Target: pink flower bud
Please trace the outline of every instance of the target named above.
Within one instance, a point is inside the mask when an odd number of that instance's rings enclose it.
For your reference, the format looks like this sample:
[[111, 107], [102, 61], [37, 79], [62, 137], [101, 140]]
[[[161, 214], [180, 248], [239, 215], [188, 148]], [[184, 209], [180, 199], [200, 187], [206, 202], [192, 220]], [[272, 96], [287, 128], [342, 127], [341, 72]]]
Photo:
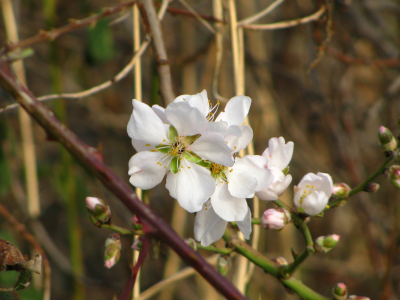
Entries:
[[384, 172], [385, 176], [396, 188], [400, 188], [400, 166], [398, 165], [392, 165]]
[[269, 209], [265, 211], [262, 217], [262, 224], [264, 228], [271, 229], [280, 230], [287, 224], [291, 221], [291, 216], [289, 212], [286, 209], [282, 208], [278, 208], [274, 209]]
[[94, 197], [86, 197], [86, 205], [89, 210], [90, 211], [95, 212], [95, 209], [96, 205], [103, 205], [103, 203], [98, 198]]
[[317, 239], [316, 239], [314, 247], [317, 252], [321, 252], [326, 253], [332, 250], [333, 246], [334, 248], [338, 242], [340, 238], [340, 236], [335, 234], [331, 235], [318, 237]]
[[132, 245], [131, 248], [135, 250], [140, 251], [142, 247], [142, 243], [139, 238], [137, 238]]
[[348, 291], [348, 290], [347, 286], [343, 283], [337, 283], [333, 289], [333, 295], [336, 300], [343, 300], [347, 299]]
[[105, 248], [104, 257], [105, 267], [110, 268], [114, 266], [119, 260], [120, 259], [121, 245], [120, 236], [115, 233], [110, 235], [107, 239], [105, 243]]
[[380, 143], [380, 146], [386, 151], [394, 151], [397, 147], [397, 142], [391, 131], [387, 128], [383, 126], [380, 126], [378, 134], [378, 138]]
[[110, 221], [111, 216], [111, 212], [110, 207], [106, 205], [104, 201], [98, 198], [94, 197], [87, 197], [86, 200], [86, 205], [89, 211], [92, 215], [93, 220], [91, 221], [95, 222], [97, 221], [102, 224], [107, 223]]
[[372, 182], [371, 182], [369, 183], [368, 183], [364, 190], [365, 191], [370, 193], [374, 193], [378, 191], [380, 187], [380, 185], [376, 183]]
[[339, 198], [341, 198], [348, 197], [349, 193], [350, 193], [351, 189], [346, 183], [337, 183], [335, 184], [334, 184], [332, 192], [334, 197]]

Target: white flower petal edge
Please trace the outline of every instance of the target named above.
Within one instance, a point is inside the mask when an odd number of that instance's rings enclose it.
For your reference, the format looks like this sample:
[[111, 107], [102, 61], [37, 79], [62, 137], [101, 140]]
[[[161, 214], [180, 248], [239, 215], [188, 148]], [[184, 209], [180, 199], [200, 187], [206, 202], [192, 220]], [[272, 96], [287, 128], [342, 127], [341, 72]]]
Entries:
[[196, 241], [200, 241], [202, 246], [208, 246], [213, 243], [219, 240], [223, 235], [225, 231], [228, 222], [220, 218], [214, 211], [212, 207], [203, 206], [203, 209], [196, 214], [195, 222], [194, 227], [194, 233]]
[[207, 159], [213, 162], [224, 165], [229, 167], [233, 165], [233, 160], [231, 156], [231, 150], [226, 144], [225, 140], [221, 134], [210, 132], [206, 132], [191, 145], [187, 148], [192, 151], [198, 155]]
[[209, 170], [189, 161], [182, 159], [181, 163], [181, 167], [178, 172], [175, 174], [171, 172], [167, 175], [166, 186], [170, 193], [171, 197], [175, 198], [184, 209], [191, 213], [201, 211], [203, 203], [207, 201], [214, 192], [215, 188], [215, 181], [211, 176]]
[[293, 142], [289, 142], [285, 144], [285, 141], [283, 137], [275, 138], [277, 137], [269, 139], [269, 147], [265, 149], [262, 155], [263, 156], [268, 159], [268, 166], [271, 167], [273, 166], [279, 168], [281, 171], [287, 167], [291, 159], [293, 154], [294, 144]]
[[151, 107], [152, 109], [165, 125], [166, 123], [167, 125], [168, 121], [165, 114], [165, 108], [162, 107], [158, 105], [154, 105]]
[[182, 136], [190, 136], [200, 134], [208, 129], [208, 122], [198, 109], [192, 107], [185, 101], [183, 101], [170, 103], [165, 111], [166, 117], [169, 122], [174, 126], [178, 133]]
[[268, 186], [260, 191], [257, 191], [256, 194], [259, 198], [261, 200], [270, 201], [277, 200], [279, 196], [283, 194], [283, 192], [287, 189], [290, 184], [292, 180], [292, 176], [290, 174], [286, 176], [285, 177], [284, 173], [277, 168], [273, 166], [270, 170], [272, 174], [273, 178], [273, 182]]
[[238, 126], [242, 124], [249, 111], [252, 101], [250, 97], [244, 96], [235, 96], [229, 100], [223, 112], [220, 113], [216, 119], [216, 121], [224, 121], [228, 123], [228, 126], [234, 125]]
[[[243, 149], [246, 148], [253, 138], [253, 131], [250, 126], [245, 125], [243, 125], [239, 127], [241, 131], [241, 135], [240, 136], [230, 135], [225, 137], [228, 147], [232, 150], [232, 154], [238, 152]], [[233, 125], [229, 128], [234, 127]]]
[[231, 195], [228, 189], [228, 185], [224, 182], [217, 182], [214, 193], [211, 197], [211, 204], [216, 214], [223, 219], [230, 222], [235, 221], [243, 221], [247, 213], [247, 201], [243, 198], [237, 198]]
[[184, 101], [188, 102], [190, 106], [197, 108], [203, 115], [203, 116], [207, 117], [209, 112], [210, 112], [210, 105], [208, 99], [206, 90], [204, 89], [202, 92], [194, 95], [182, 95], [176, 98], [173, 102], [177, 102]]
[[162, 160], [163, 154], [158, 152], [143, 151], [136, 154], [130, 159], [129, 164], [129, 170], [128, 174], [131, 176], [129, 180], [132, 185], [139, 188], [146, 190], [154, 187], [161, 182], [169, 166], [168, 164], [164, 165], [160, 165], [159, 162]]
[[246, 240], [250, 239], [250, 235], [252, 231], [251, 220], [251, 213], [250, 208], [248, 208], [248, 212], [246, 215], [244, 220], [242, 221], [237, 221], [237, 224], [240, 230], [243, 234]]
[[133, 107], [133, 111], [127, 126], [127, 131], [132, 140], [132, 145], [138, 152], [152, 149], [167, 139], [167, 137], [163, 123], [153, 110], [146, 104], [140, 102], [136, 100], [132, 100]]

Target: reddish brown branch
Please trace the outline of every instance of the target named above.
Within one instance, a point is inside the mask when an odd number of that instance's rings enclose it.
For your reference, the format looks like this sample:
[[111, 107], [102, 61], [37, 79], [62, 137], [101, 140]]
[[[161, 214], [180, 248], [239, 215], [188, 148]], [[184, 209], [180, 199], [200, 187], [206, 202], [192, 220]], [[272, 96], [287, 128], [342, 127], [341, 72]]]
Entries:
[[42, 257], [43, 266], [44, 270], [45, 285], [46, 293], [48, 293], [50, 299], [50, 290], [51, 270], [49, 261], [43, 249], [33, 236], [28, 232], [25, 226], [17, 221], [4, 206], [0, 204], [0, 213], [13, 227], [17, 231], [24, 237], [24, 239], [28, 241], [31, 245]]
[[187, 245], [183, 239], [161, 218], [157, 215], [145, 204], [139, 200], [131, 188], [122, 180], [109, 168], [104, 163], [100, 154], [96, 149], [89, 146], [84, 143], [72, 132], [63, 125], [54, 115], [54, 113], [36, 99], [21, 83], [17, 81], [9, 66], [2, 60], [0, 60], [0, 85], [12, 95], [21, 105], [46, 131], [49, 136], [58, 141], [92, 173], [133, 213], [139, 217], [142, 224], [145, 224], [151, 228], [153, 235], [168, 245], [187, 263], [194, 268], [224, 296], [228, 299], [247, 299], [226, 278], [221, 275], [195, 251]]
[[[168, 12], [174, 15], [182, 15], [194, 18], [196, 18], [195, 14], [189, 11], [176, 8], [168, 7]], [[197, 14], [200, 16], [204, 19], [210, 21], [218, 23], [227, 23], [225, 22], [227, 21], [218, 19], [212, 16], [201, 14]]]
[[60, 36], [80, 28], [88, 26], [95, 23], [99, 20], [103, 18], [122, 11], [137, 2], [136, 0], [129, 0], [131, 1], [124, 2], [114, 7], [104, 8], [102, 13], [96, 14], [84, 19], [79, 20], [71, 19], [69, 24], [56, 29], [53, 29], [48, 31], [42, 30], [36, 35], [27, 39], [15, 43], [11, 43], [0, 50], [0, 56], [17, 48], [21, 48], [26, 47], [35, 43], [42, 42], [46, 40], [54, 40]]

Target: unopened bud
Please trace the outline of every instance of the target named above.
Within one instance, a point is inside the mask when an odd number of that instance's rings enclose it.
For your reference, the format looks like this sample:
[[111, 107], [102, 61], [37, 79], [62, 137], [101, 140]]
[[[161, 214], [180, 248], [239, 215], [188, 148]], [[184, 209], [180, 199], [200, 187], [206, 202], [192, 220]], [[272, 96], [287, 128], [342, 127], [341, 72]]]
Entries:
[[230, 269], [231, 265], [231, 260], [229, 256], [224, 255], [220, 255], [218, 258], [217, 263], [217, 269], [220, 274], [224, 276], [226, 276], [228, 273]]
[[334, 184], [332, 192], [334, 197], [337, 198], [346, 198], [348, 197], [351, 190], [351, 188], [345, 183], [338, 183]]
[[142, 243], [139, 238], [136, 238], [134, 242], [131, 247], [133, 249], [139, 251], [141, 251], [142, 247]]
[[384, 173], [386, 178], [397, 188], [400, 188], [400, 166], [398, 165], [393, 165], [386, 169]]
[[333, 293], [334, 298], [337, 300], [346, 300], [348, 295], [348, 291], [347, 286], [343, 283], [337, 283], [333, 289], [332, 293]]
[[349, 300], [370, 300], [370, 299], [369, 297], [361, 296], [352, 295], [347, 298]]
[[[398, 163], [400, 163], [400, 148], [396, 149], [393, 153], [393, 159]], [[399, 136], [400, 138], [400, 135]]]
[[376, 183], [372, 182], [368, 183], [364, 190], [365, 192], [374, 193], [378, 191], [380, 187], [380, 185]]
[[135, 230], [139, 230], [142, 229], [142, 225], [139, 220], [137, 216], [134, 216], [132, 219], [132, 226]]
[[269, 209], [265, 211], [262, 217], [262, 224], [264, 228], [271, 229], [280, 230], [287, 224], [291, 221], [291, 217], [290, 212], [283, 208], [275, 208], [273, 209]]
[[105, 245], [105, 250], [104, 255], [105, 267], [110, 268], [112, 267], [119, 261], [120, 257], [121, 247], [121, 243], [119, 234], [115, 233], [109, 236], [106, 240]]
[[184, 241], [194, 250], [197, 251], [197, 244], [195, 240], [191, 238], [188, 239]]
[[333, 235], [323, 236], [317, 238], [315, 242], [314, 247], [317, 252], [321, 252], [326, 253], [330, 251], [334, 247], [335, 247], [338, 242], [341, 236], [334, 234]]
[[111, 212], [110, 207], [106, 205], [104, 201], [98, 198], [92, 197], [87, 197], [86, 200], [86, 205], [88, 210], [97, 221], [104, 224], [110, 221], [111, 216]]
[[277, 264], [279, 266], [286, 266], [288, 265], [288, 261], [283, 257], [280, 256], [270, 259]]
[[380, 146], [386, 151], [394, 151], [397, 147], [397, 141], [390, 130], [387, 128], [383, 126], [380, 126], [378, 134], [378, 138], [380, 143]]

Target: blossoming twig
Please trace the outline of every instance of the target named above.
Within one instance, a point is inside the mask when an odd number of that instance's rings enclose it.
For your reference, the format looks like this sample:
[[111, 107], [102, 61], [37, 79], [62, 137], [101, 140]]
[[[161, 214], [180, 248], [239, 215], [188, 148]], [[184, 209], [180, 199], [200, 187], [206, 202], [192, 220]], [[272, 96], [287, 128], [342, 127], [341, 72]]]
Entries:
[[225, 278], [216, 272], [214, 268], [210, 265], [197, 253], [186, 244], [164, 220], [156, 215], [148, 206], [138, 200], [130, 187], [105, 165], [99, 152], [94, 148], [90, 147], [81, 141], [54, 116], [54, 113], [41, 103], [23, 86], [17, 81], [10, 68], [3, 60], [0, 60], [0, 85], [11, 94], [46, 131], [51, 139], [58, 141], [90, 171], [122, 202], [129, 210], [137, 215], [142, 223], [148, 227], [150, 233], [164, 242], [177, 252], [188, 264], [192, 266], [222, 294], [229, 299], [247, 299]]

